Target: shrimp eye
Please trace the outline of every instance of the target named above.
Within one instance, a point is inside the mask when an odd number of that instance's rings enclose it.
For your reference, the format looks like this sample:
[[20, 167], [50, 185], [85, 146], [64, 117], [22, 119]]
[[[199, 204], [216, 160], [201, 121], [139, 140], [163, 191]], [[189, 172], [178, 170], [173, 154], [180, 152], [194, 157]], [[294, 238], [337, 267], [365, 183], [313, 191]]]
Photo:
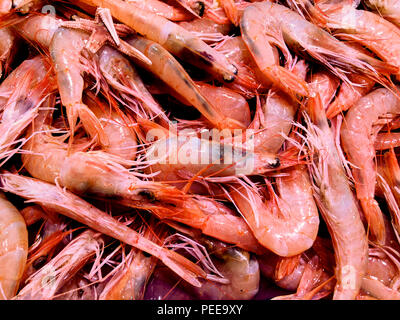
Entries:
[[202, 17], [204, 14], [205, 10], [205, 6], [204, 2], [200, 1], [199, 0], [196, 4], [196, 10], [199, 16]]
[[280, 166], [280, 160], [279, 158], [275, 158], [275, 161], [270, 163], [269, 164], [270, 167], [272, 168], [276, 168]]
[[147, 258], [151, 257], [152, 255], [144, 251], [142, 251], [143, 256]]
[[151, 202], [155, 201], [156, 199], [156, 197], [154, 193], [148, 190], [141, 190], [138, 194], [138, 195], [143, 197], [147, 199]]
[[47, 255], [43, 255], [45, 256], [41, 256], [33, 262], [33, 267], [36, 269], [41, 269], [39, 268], [43, 267], [47, 260]]

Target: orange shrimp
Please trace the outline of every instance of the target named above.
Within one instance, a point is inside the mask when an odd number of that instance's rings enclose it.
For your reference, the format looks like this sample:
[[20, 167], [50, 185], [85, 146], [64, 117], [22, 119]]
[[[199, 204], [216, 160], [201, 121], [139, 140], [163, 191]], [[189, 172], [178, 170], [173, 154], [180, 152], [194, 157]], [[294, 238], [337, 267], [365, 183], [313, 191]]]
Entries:
[[270, 81], [291, 95], [296, 94], [303, 96], [310, 95], [306, 83], [275, 63], [273, 57], [272, 44], [277, 46], [282, 50], [289, 65], [291, 64], [291, 56], [286, 44], [298, 50], [300, 54], [306, 53], [324, 65], [342, 80], [349, 82], [343, 71], [358, 72], [387, 85], [388, 81], [378, 73], [388, 74], [399, 71], [397, 67], [370, 57], [338, 40], [320, 28], [304, 19], [297, 13], [281, 5], [266, 1], [254, 3], [245, 9], [241, 22], [242, 36], [259, 67]]
[[4, 27], [6, 28], [0, 28], [0, 37], [1, 41], [0, 44], [0, 79], [2, 78], [3, 74], [4, 73], [8, 71], [9, 64], [12, 62], [14, 52], [17, 45], [16, 37], [15, 36], [11, 28]]
[[[155, 118], [155, 120], [160, 119], [161, 123], [166, 127], [169, 122], [169, 120], [161, 106], [155, 101], [153, 97], [148, 91], [137, 72], [133, 66], [126, 57], [125, 57], [117, 50], [109, 46], [105, 46], [98, 52], [99, 62], [99, 66], [102, 74], [110, 85], [121, 93], [124, 97], [127, 95], [132, 96], [140, 101], [145, 111], [143, 116], [143, 112], [137, 111], [138, 114], [144, 117], [148, 117]], [[128, 104], [130, 99], [125, 99]], [[148, 116], [144, 115], [148, 112]]]
[[[154, 257], [145, 255], [141, 252], [136, 250], [132, 250], [127, 256], [123, 267], [113, 275], [102, 291], [99, 300], [142, 300], [144, 296], [146, 286], [156, 266], [156, 260]], [[158, 228], [152, 231], [149, 228], [144, 231], [144, 236], [153, 241], [161, 241], [165, 233], [162, 229]], [[156, 240], [155, 232], [158, 235]]]
[[207, 239], [201, 239], [200, 243], [204, 245], [212, 258], [213, 263], [223, 277], [228, 283], [223, 283], [215, 281], [205, 281], [201, 288], [190, 288], [189, 290], [195, 294], [200, 299], [223, 300], [250, 300], [259, 292], [260, 276], [260, 271], [257, 259], [244, 250], [237, 248], [233, 248], [225, 244], [218, 241]]
[[2, 173], [1, 180], [5, 190], [18, 195], [80, 222], [95, 230], [107, 235], [148, 253], [158, 258], [167, 266], [185, 280], [195, 286], [201, 285], [197, 278], [206, 276], [205, 272], [196, 265], [180, 255], [159, 246], [128, 227], [124, 224], [119, 222], [109, 215], [93, 206], [72, 193], [54, 185], [35, 179], [9, 173]]
[[[2, 118], [0, 124], [0, 158], [7, 160], [20, 149], [14, 146], [20, 141], [18, 139], [21, 134], [30, 124], [37, 114], [39, 108], [44, 101], [45, 97], [55, 89], [55, 84], [50, 77], [50, 68], [47, 60], [38, 56], [30, 60], [26, 60], [16, 69], [10, 75], [11, 80], [3, 82], [0, 90], [8, 90], [16, 85], [17, 87], [11, 95], [5, 104], [0, 107], [3, 109]], [[17, 77], [19, 73], [26, 72], [23, 78]]]
[[21, 280], [27, 259], [28, 249], [28, 234], [25, 222], [18, 210], [5, 198], [4, 194], [0, 194], [0, 223], [1, 235], [0, 240], [1, 244], [0, 255], [0, 300], [9, 299], [13, 298], [17, 291]]
[[310, 181], [304, 166], [299, 166], [283, 171], [288, 175], [276, 178], [280, 197], [271, 193], [272, 199], [265, 203], [256, 190], [246, 187], [242, 190], [234, 187], [229, 196], [246, 220], [258, 241], [264, 246], [275, 253], [281, 256], [292, 256], [300, 253], [311, 247], [317, 235], [319, 223], [318, 211], [314, 202]]
[[397, 0], [368, 0], [364, 1], [367, 6], [373, 10], [377, 11], [377, 13], [398, 26], [400, 26], [400, 2]]
[[369, 11], [357, 9], [350, 5], [339, 3], [337, 4], [329, 4], [324, 10], [324, 14], [327, 20], [326, 27], [332, 30], [340, 31], [340, 37], [354, 41], [369, 49], [384, 61], [395, 67], [390, 73], [395, 75], [399, 81], [400, 75], [399, 68], [400, 66], [398, 53], [400, 44], [400, 31], [397, 26], [386, 20], [379, 15]]
[[84, 232], [72, 241], [56, 256], [28, 279], [29, 283], [21, 289], [16, 297], [17, 300], [51, 300], [57, 292], [63, 285], [67, 281], [77, 272], [81, 269], [92, 256], [100, 253], [101, 235], [90, 230]]
[[150, 12], [139, 9], [126, 2], [119, 0], [82, 0], [83, 3], [93, 6], [108, 8], [114, 17], [148, 39], [158, 43], [175, 55], [184, 59], [191, 63], [211, 72], [217, 75], [222, 80], [230, 82], [234, 81], [237, 70], [224, 56], [193, 35], [188, 31], [178, 25], [164, 18]]
[[220, 3], [225, 12], [226, 15], [231, 22], [236, 26], [238, 26], [240, 21], [240, 14], [238, 9], [234, 0], [221, 0]]
[[362, 97], [371, 91], [375, 84], [375, 81], [361, 75], [357, 74], [350, 74], [348, 77], [350, 81], [356, 85], [352, 85], [344, 82], [340, 87], [337, 95], [335, 99], [331, 102], [326, 111], [328, 119], [334, 118], [336, 115], [349, 109]]
[[374, 161], [375, 154], [374, 143], [374, 139], [371, 134], [372, 130], [372, 126], [379, 117], [387, 113], [391, 113], [395, 114], [400, 112], [400, 103], [397, 97], [387, 89], [381, 88], [373, 91], [362, 98], [349, 110], [344, 121], [341, 132], [341, 139], [344, 150], [353, 166], [352, 170], [356, 185], [357, 197], [360, 201], [366, 218], [372, 233], [379, 242], [384, 238], [384, 231], [382, 213], [377, 202], [374, 198], [376, 179], [376, 171]]
[[368, 244], [365, 230], [360, 217], [360, 212], [355, 198], [350, 188], [349, 182], [344, 170], [342, 162], [337, 150], [334, 137], [327, 120], [320, 95], [324, 93], [316, 92], [316, 97], [309, 100], [307, 105], [313, 124], [308, 118], [307, 137], [307, 142], [310, 146], [314, 161], [310, 167], [313, 178], [316, 202], [327, 225], [333, 241], [336, 265], [335, 273], [336, 282], [333, 299], [354, 299], [359, 292], [363, 276], [366, 272], [368, 252]]
[[[172, 21], [190, 20], [192, 17], [187, 11], [178, 7], [175, 7], [161, 1], [157, 0], [127, 0], [126, 2], [131, 4], [140, 9], [151, 12]], [[136, 9], [131, 8], [134, 10]]]
[[245, 128], [244, 124], [231, 118], [225, 114], [209, 101], [202, 93], [191, 78], [180, 64], [167, 50], [157, 43], [139, 36], [135, 36], [127, 40], [129, 44], [141, 52], [152, 61], [152, 65], [142, 65], [147, 69], [160, 78], [171, 87], [180, 95], [186, 99], [189, 103], [199, 110], [207, 120], [218, 128]]

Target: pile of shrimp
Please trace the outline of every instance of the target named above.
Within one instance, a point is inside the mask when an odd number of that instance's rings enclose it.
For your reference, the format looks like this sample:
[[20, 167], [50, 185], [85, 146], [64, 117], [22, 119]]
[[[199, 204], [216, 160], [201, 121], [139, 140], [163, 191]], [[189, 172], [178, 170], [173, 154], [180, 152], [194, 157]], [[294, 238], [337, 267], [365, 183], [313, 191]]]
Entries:
[[398, 157], [400, 142], [400, 0], [281, 0], [277, 1], [235, 0], [0, 0], [0, 299], [33, 300], [118, 300], [165, 299], [242, 300], [259, 299], [304, 300], [331, 299], [337, 300], [400, 299], [400, 167]]

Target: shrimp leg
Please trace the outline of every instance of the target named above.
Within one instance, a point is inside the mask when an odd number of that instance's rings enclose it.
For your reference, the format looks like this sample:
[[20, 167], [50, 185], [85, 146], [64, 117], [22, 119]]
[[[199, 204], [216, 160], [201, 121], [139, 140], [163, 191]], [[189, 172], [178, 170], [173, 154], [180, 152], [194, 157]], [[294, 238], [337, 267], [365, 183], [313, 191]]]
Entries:
[[147, 11], [142, 10], [127, 2], [120, 0], [86, 0], [78, 1], [74, 0], [78, 5], [82, 2], [88, 5], [93, 6], [108, 8], [114, 17], [148, 39], [158, 43], [175, 55], [184, 59], [193, 64], [210, 71], [219, 76], [223, 80], [229, 82], [234, 81], [237, 71], [236, 67], [229, 63], [225, 56], [209, 46], [184, 28], [162, 17]]
[[96, 208], [72, 193], [54, 185], [35, 179], [22, 176], [17, 174], [3, 173], [1, 176], [1, 180], [4, 190], [18, 195], [24, 198], [67, 216], [84, 224], [95, 230], [119, 240], [125, 243], [148, 253], [156, 257], [185, 280], [195, 286], [202, 286], [196, 277], [205, 277], [204, 271], [196, 265], [180, 255], [159, 246], [123, 224], [119, 222], [106, 213]]

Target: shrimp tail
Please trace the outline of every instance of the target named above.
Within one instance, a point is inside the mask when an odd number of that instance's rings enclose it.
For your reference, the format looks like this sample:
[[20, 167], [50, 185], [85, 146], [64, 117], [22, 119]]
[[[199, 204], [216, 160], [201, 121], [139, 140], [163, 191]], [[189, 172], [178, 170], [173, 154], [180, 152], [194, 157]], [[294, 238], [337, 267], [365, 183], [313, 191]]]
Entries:
[[360, 201], [365, 217], [367, 221], [368, 227], [372, 235], [379, 243], [384, 244], [385, 240], [385, 226], [384, 221], [383, 214], [378, 204], [375, 199], [368, 198], [366, 199], [360, 199]]
[[196, 278], [199, 277], [205, 278], [206, 274], [201, 268], [187, 259], [173, 251], [165, 249], [163, 249], [166, 254], [162, 259], [163, 263], [169, 267], [183, 279], [189, 283], [196, 287], [200, 287], [202, 286], [201, 282]]
[[294, 98], [297, 94], [301, 96], [309, 96], [309, 90], [307, 85], [305, 81], [292, 72], [285, 68], [280, 66], [275, 65], [267, 68], [265, 70], [261, 70], [265, 73], [272, 74], [272, 79], [279, 79], [279, 83], [278, 86], [282, 88], [286, 92], [290, 93]]
[[[103, 127], [100, 121], [92, 111], [84, 104], [79, 104], [77, 110], [73, 110], [73, 117], [79, 116], [80, 120], [81, 120], [82, 124], [89, 135], [93, 137], [97, 135], [97, 138], [99, 142], [103, 147], [107, 147], [109, 145], [109, 141], [107, 136], [103, 129]], [[75, 120], [73, 119], [70, 121], [75, 121], [76, 124], [76, 117]]]

